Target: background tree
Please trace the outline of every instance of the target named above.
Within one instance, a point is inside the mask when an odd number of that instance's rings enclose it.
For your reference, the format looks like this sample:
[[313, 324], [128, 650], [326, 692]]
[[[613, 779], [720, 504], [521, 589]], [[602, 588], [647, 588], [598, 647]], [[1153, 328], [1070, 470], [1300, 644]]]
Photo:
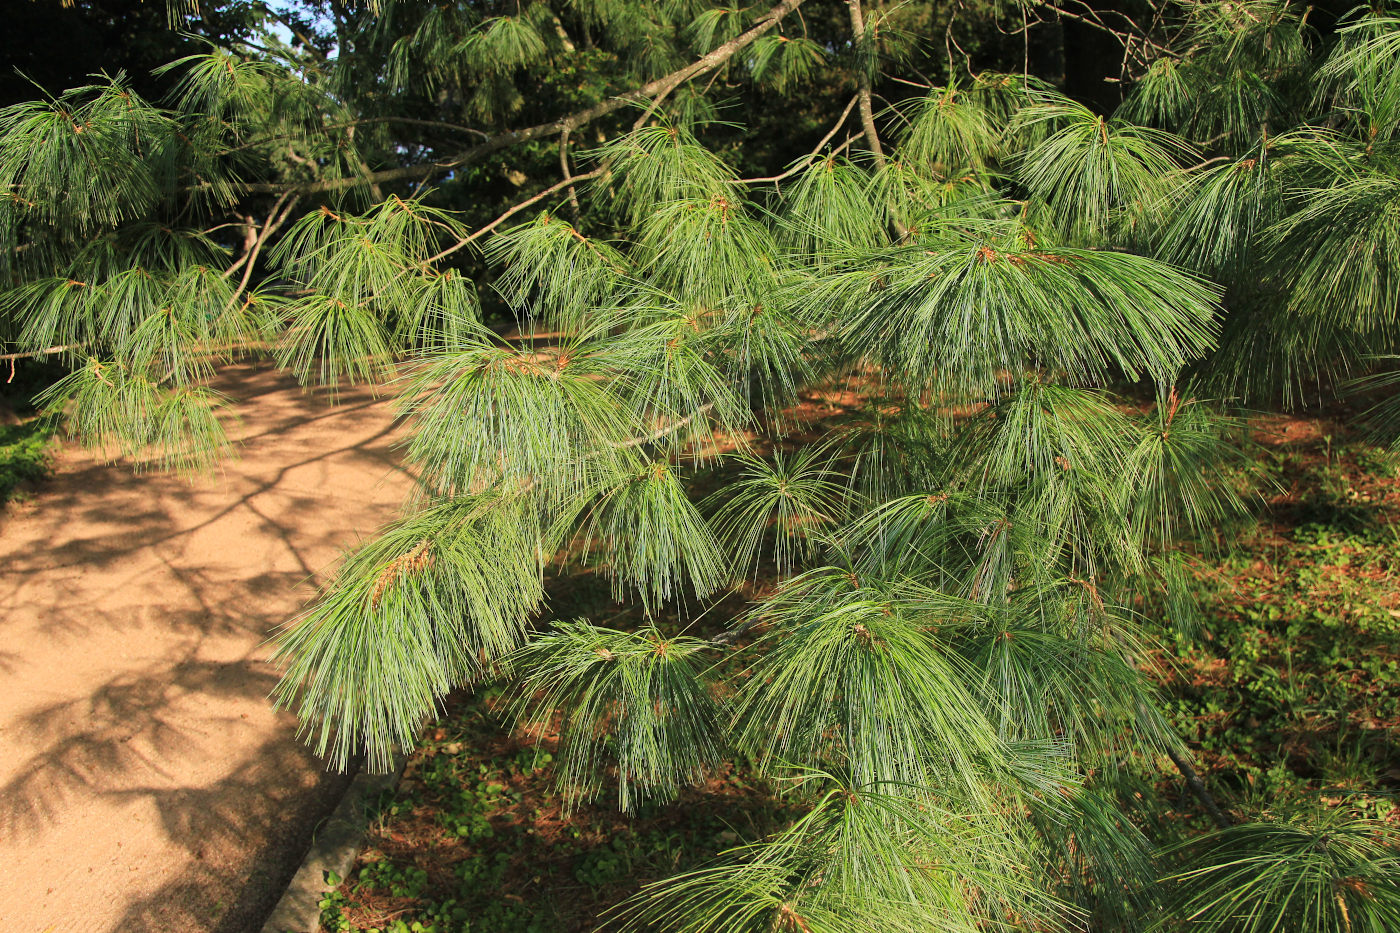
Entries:
[[[384, 768], [456, 688], [507, 676], [520, 722], [561, 722], [561, 795], [661, 803], [735, 758], [788, 783], [804, 814], [772, 838], [750, 840], [710, 868], [649, 887], [617, 913], [619, 924], [680, 930], [1389, 929], [1400, 925], [1395, 854], [1379, 827], [1303, 814], [1293, 823], [1236, 825], [1196, 778], [1137, 664], [1149, 643], [1192, 620], [1182, 556], [1239, 511], [1237, 423], [1206, 399], [1232, 393], [1299, 398], [1394, 351], [1397, 298], [1392, 269], [1400, 18], [1364, 11], [1322, 44], [1297, 7], [1273, 1], [1171, 4], [1109, 21], [1089, 8], [1010, 7], [999, 22], [1020, 44], [1020, 68], [973, 74], [975, 55], [1007, 50], [935, 4], [810, 0], [734, 9], [699, 1], [379, 3], [262, 9], [259, 32], [185, 56], [159, 73], [174, 86], [158, 106], [117, 75], [0, 113], [6, 355], [61, 357], [72, 369], [45, 397], [78, 440], [140, 463], [199, 470], [227, 449], [211, 379], [223, 360], [256, 352], [321, 388], [392, 375], [424, 490], [401, 521], [349, 556], [327, 592], [281, 638], [282, 703], [296, 709], [322, 755]], [[1109, 114], [1030, 72], [1037, 19], [1060, 15], [1119, 42], [1132, 93]], [[1219, 830], [1183, 843], [1146, 834], [1132, 791], [1161, 755], [1181, 769]], [[635, 629], [549, 617], [544, 577], [571, 564], [600, 573], [646, 620]], [[843, 384], [861, 403], [818, 438], [790, 411], [799, 389]], [[717, 635], [699, 622], [716, 599], [737, 589], [750, 603]], [[759, 567], [776, 585], [744, 588]]]

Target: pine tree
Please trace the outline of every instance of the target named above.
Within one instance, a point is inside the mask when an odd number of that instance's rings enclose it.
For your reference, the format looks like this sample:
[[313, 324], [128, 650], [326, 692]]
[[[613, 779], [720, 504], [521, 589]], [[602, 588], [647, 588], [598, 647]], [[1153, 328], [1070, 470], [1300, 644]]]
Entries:
[[[1197, 778], [1138, 664], [1150, 644], [1193, 619], [1182, 556], [1241, 512], [1239, 425], [1218, 399], [1311, 393], [1396, 354], [1400, 231], [1400, 15], [1361, 10], [1324, 42], [1297, 5], [1271, 0], [1167, 3], [1140, 27], [1073, 4], [1010, 8], [1027, 44], [1030, 16], [1085, 19], [1122, 43], [1130, 93], [1114, 113], [1099, 113], [1029, 73], [972, 73], [947, 12], [928, 4], [806, 0], [736, 10], [700, 0], [426, 4], [382, 0], [267, 15], [260, 33], [171, 63], [169, 100], [144, 101], [120, 74], [0, 112], [0, 331], [10, 360], [47, 354], [71, 365], [44, 401], [78, 441], [142, 465], [199, 471], [228, 451], [212, 376], [227, 359], [264, 354], [315, 388], [392, 377], [423, 491], [401, 520], [349, 555], [325, 593], [280, 637], [281, 704], [298, 712], [314, 748], [337, 765], [387, 766], [456, 689], [505, 677], [521, 723], [560, 722], [560, 793], [569, 803], [608, 797], [624, 810], [668, 800], [736, 758], [785, 783], [804, 814], [771, 838], [750, 840], [707, 868], [647, 887], [611, 919], [627, 929], [840, 931], [1093, 929], [1378, 931], [1400, 928], [1400, 862], [1376, 826], [1321, 816], [1236, 826]], [[744, 137], [719, 104], [731, 85], [753, 108], [826, 127], [816, 144], [771, 177], [743, 177]], [[1220, 828], [1172, 846], [1149, 836], [1133, 807], [1133, 781], [1169, 758]], [[632, 629], [551, 617], [544, 580], [570, 564], [592, 568], [645, 620]], [[804, 390], [844, 386], [863, 404], [819, 438], [788, 414]], [[752, 598], [722, 633], [702, 638], [695, 621], [734, 591]], [[513, 325], [500, 327], [482, 305], [507, 307]], [[927, 59], [944, 70], [936, 87], [920, 76]], [[760, 570], [777, 584], [743, 589]]]

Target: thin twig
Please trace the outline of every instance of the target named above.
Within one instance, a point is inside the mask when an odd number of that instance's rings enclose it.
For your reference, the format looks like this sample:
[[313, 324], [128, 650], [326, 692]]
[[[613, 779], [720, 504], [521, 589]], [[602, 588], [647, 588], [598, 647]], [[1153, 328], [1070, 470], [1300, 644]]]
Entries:
[[648, 447], [661, 441], [681, 430], [714, 408], [713, 402], [702, 405], [690, 415], [672, 422], [649, 434], [640, 436], [621, 442], [614, 443], [610, 446], [616, 449], [628, 449], [636, 447]]
[[[243, 252], [239, 258], [221, 273], [221, 277], [227, 279], [247, 264], [254, 253], [254, 249], [263, 236], [256, 226], [256, 218], [251, 214], [246, 216], [242, 225], [245, 229]], [[284, 192], [275, 202], [267, 217], [264, 226], [271, 222], [284, 202], [290, 197], [291, 192]]]
[[[831, 129], [812, 149], [799, 163], [792, 168], [778, 175], [767, 177], [738, 179], [741, 184], [752, 184], [769, 183], [784, 180], [806, 168], [822, 151], [842, 128], [859, 101], [859, 94], [851, 98], [840, 116]], [[848, 147], [854, 138], [848, 140], [836, 151], [838, 152]]]
[[737, 641], [750, 630], [759, 624], [759, 619], [751, 619], [740, 625], [721, 633], [709, 639], [709, 644], [716, 646], [728, 646]]
[[[1166, 752], [1194, 795], [1219, 828], [1224, 829], [1234, 825], [1233, 821], [1219, 806], [1189, 761], [1168, 743]], [[1144, 701], [1139, 699], [1137, 704], [1139, 715], [1146, 716], [1149, 712]]]
[[1169, 746], [1167, 753], [1193, 793], [1219, 828], [1226, 829], [1234, 825], [1234, 821], [1222, 811], [1194, 769], [1190, 762]]
[[269, 237], [282, 225], [300, 200], [300, 196], [288, 191], [274, 205], [261, 232], [244, 258], [243, 273], [237, 287], [231, 295], [224, 309], [226, 311], [233, 306], [245, 290], [253, 272], [259, 253]]
[[563, 180], [568, 183], [567, 187], [572, 221], [576, 227], [580, 225], [581, 211], [576, 187], [573, 181], [568, 154], [568, 147], [571, 130], [566, 130], [560, 135], [559, 150], [559, 159]]
[[20, 359], [27, 359], [60, 353], [81, 348], [83, 344], [68, 344], [51, 346], [40, 350], [17, 352], [0, 355], [0, 361], [12, 361]]
[[1184, 169], [1185, 172], [1192, 172], [1222, 161], [1229, 161], [1231, 157], [1227, 156], [1216, 156]]
[[[801, 163], [776, 176], [738, 179], [739, 184], [748, 184], [775, 183], [784, 180], [808, 168], [816, 157], [813, 153]], [[863, 138], [863, 134], [857, 133], [847, 137], [845, 141], [828, 153], [828, 157], [838, 155], [845, 151], [858, 139]]]
[[422, 265], [428, 266], [470, 244], [495, 228], [518, 212], [571, 185], [597, 177], [605, 172], [602, 167], [584, 174], [572, 176], [511, 207], [488, 224], [482, 227], [426, 260]]

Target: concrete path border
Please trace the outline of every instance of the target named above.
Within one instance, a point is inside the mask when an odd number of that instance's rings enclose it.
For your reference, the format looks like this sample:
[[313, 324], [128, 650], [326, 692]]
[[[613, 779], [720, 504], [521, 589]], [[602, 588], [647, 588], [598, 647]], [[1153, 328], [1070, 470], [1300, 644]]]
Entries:
[[351, 783], [344, 796], [331, 815], [318, 829], [306, 857], [261, 929], [261, 933], [320, 933], [320, 901], [328, 886], [325, 878], [330, 871], [342, 878], [347, 876], [364, 844], [368, 827], [367, 812], [372, 801], [383, 792], [395, 789], [403, 773], [408, 757], [399, 755], [391, 773], [372, 775], [362, 768]]

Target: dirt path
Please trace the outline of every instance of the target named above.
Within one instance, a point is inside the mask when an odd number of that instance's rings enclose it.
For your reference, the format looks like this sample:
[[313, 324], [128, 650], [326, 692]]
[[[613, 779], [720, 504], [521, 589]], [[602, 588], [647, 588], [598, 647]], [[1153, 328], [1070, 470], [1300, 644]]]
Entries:
[[334, 410], [301, 394], [289, 381], [267, 371], [235, 367], [220, 388], [241, 400], [240, 459], [227, 464], [222, 478], [191, 485], [165, 475], [136, 476], [71, 449], [62, 454], [55, 479], [32, 501], [0, 514], [0, 929], [21, 933], [255, 931], [299, 860], [313, 828], [341, 788], [295, 740], [291, 716], [273, 714], [265, 698], [276, 680], [265, 660], [265, 637], [299, 608], [344, 547], [394, 515], [412, 482], [396, 465], [388, 403], [349, 393]]

